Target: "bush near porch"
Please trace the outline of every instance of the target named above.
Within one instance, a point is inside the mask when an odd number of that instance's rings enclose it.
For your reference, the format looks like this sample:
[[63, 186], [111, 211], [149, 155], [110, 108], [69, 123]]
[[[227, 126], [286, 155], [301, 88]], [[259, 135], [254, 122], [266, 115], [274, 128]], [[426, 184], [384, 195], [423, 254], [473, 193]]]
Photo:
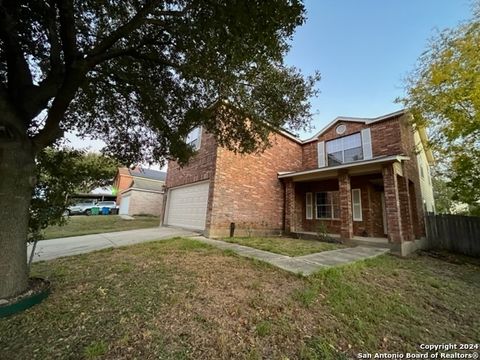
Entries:
[[46, 276], [53, 282], [54, 292], [43, 303], [13, 317], [0, 319], [0, 347], [3, 359], [90, 358], [113, 359], [152, 358], [194, 359], [199, 358], [269, 358], [338, 359], [355, 357], [358, 352], [401, 352], [418, 350], [419, 343], [478, 343], [480, 339], [480, 302], [480, 262], [465, 257], [424, 253], [406, 258], [384, 256], [352, 265], [321, 272], [309, 278], [302, 278], [261, 263], [234, 256], [192, 240], [177, 239], [108, 250], [33, 264], [34, 275]]

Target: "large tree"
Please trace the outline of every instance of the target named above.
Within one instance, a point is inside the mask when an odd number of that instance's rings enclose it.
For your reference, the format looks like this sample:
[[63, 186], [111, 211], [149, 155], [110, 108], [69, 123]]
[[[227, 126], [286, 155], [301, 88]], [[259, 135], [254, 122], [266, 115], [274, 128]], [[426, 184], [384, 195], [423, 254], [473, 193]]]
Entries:
[[310, 106], [307, 99], [315, 93], [314, 85], [319, 75], [306, 78], [295, 69], [285, 66], [282, 59], [288, 49], [288, 40], [304, 19], [304, 7], [300, 0], [234, 0], [131, 0], [119, 1], [97, 0], [0, 0], [0, 299], [24, 291], [27, 285], [26, 246], [28, 211], [35, 182], [35, 157], [41, 150], [62, 137], [65, 131], [75, 131], [105, 140], [107, 146], [105, 151], [127, 162], [158, 161], [173, 157], [184, 163], [193, 152], [182, 140], [192, 127], [202, 125], [215, 136], [220, 145], [241, 152], [250, 152], [267, 143], [271, 130], [284, 125], [294, 129], [304, 128], [310, 118]]
[[468, 204], [473, 208], [478, 207], [480, 200], [480, 13], [480, 1], [476, 1], [473, 18], [454, 29], [448, 29], [442, 32], [432, 40], [428, 48], [420, 58], [417, 67], [407, 81], [407, 95], [402, 101], [413, 113], [415, 122], [430, 127], [432, 138], [431, 144], [439, 162], [439, 174], [445, 178], [454, 200]]

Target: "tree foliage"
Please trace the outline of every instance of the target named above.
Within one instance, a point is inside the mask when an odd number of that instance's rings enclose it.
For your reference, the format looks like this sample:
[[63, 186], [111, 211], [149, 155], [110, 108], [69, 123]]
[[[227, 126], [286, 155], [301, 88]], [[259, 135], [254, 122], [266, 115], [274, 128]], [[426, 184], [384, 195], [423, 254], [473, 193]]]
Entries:
[[[182, 140], [195, 125], [203, 125], [214, 134], [221, 145], [237, 151], [251, 152], [268, 142], [268, 134], [275, 128], [286, 125], [294, 129], [305, 127], [310, 118], [309, 96], [315, 95], [314, 83], [319, 79], [318, 74], [305, 79], [297, 69], [285, 66], [282, 59], [288, 48], [287, 42], [296, 27], [304, 22], [304, 7], [299, 0], [237, 1], [217, 0], [213, 1], [191, 0], [134, 0], [115, 2], [106, 0], [2, 1], [0, 7], [1, 40], [0, 55], [0, 97], [23, 121], [11, 127], [28, 133], [29, 138], [38, 149], [53, 142], [66, 130], [73, 130], [105, 140], [107, 153], [129, 162], [160, 161], [172, 157], [184, 162], [193, 152]], [[225, 108], [217, 103], [230, 105]]]
[[430, 127], [431, 145], [438, 155], [437, 159], [444, 163], [441, 168], [446, 170], [443, 175], [449, 179], [448, 184], [452, 191], [452, 199], [473, 205], [480, 201], [480, 45], [480, 2], [476, 2], [477, 8], [472, 19], [456, 28], [445, 30], [432, 40], [426, 52], [420, 57], [418, 66], [407, 81], [407, 96], [401, 100], [412, 113], [417, 124]]
[[71, 196], [76, 193], [86, 193], [98, 187], [103, 187], [109, 185], [114, 177], [119, 165], [116, 160], [96, 153], [88, 153], [84, 151], [66, 148], [58, 149], [48, 147], [38, 154], [37, 161], [37, 182], [33, 192], [32, 202], [30, 208], [30, 214], [29, 231], [31, 240], [41, 236], [41, 231], [50, 225], [62, 224], [66, 221], [63, 215]]

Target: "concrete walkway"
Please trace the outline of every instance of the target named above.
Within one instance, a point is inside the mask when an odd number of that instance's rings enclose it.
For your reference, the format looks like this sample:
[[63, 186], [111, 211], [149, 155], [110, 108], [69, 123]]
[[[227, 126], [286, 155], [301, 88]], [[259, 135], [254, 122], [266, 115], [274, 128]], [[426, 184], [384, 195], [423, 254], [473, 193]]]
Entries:
[[221, 249], [234, 251], [238, 255], [263, 261], [282, 269], [290, 272], [307, 276], [317, 271], [335, 266], [343, 265], [366, 259], [375, 257], [390, 252], [387, 248], [368, 247], [360, 246], [316, 253], [302, 256], [292, 257], [261, 250], [233, 243], [230, 243], [218, 240], [209, 239], [202, 236], [196, 236], [191, 238]]
[[[157, 227], [153, 228], [149, 228], [115, 232], [86, 235], [39, 241], [37, 245], [33, 261], [39, 261], [48, 260], [60, 257], [76, 255], [113, 247], [118, 247], [152, 241], [171, 238], [179, 236], [194, 236], [198, 234], [185, 230], [167, 227]], [[26, 252], [30, 257], [31, 247], [30, 243]]]

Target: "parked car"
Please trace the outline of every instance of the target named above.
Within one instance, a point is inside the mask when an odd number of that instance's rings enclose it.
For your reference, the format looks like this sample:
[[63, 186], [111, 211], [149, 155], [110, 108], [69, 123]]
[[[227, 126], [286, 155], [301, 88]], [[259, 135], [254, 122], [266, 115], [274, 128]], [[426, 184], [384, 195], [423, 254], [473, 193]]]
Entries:
[[118, 208], [115, 201], [101, 201], [96, 204], [97, 208], [98, 206], [101, 212], [103, 208], [108, 208], [110, 214], [116, 212], [117, 207]]
[[68, 207], [66, 211], [68, 216], [69, 215], [74, 215], [78, 214], [89, 215], [91, 214], [91, 208], [97, 205], [95, 203], [94, 201], [84, 201], [86, 202], [77, 203]]

